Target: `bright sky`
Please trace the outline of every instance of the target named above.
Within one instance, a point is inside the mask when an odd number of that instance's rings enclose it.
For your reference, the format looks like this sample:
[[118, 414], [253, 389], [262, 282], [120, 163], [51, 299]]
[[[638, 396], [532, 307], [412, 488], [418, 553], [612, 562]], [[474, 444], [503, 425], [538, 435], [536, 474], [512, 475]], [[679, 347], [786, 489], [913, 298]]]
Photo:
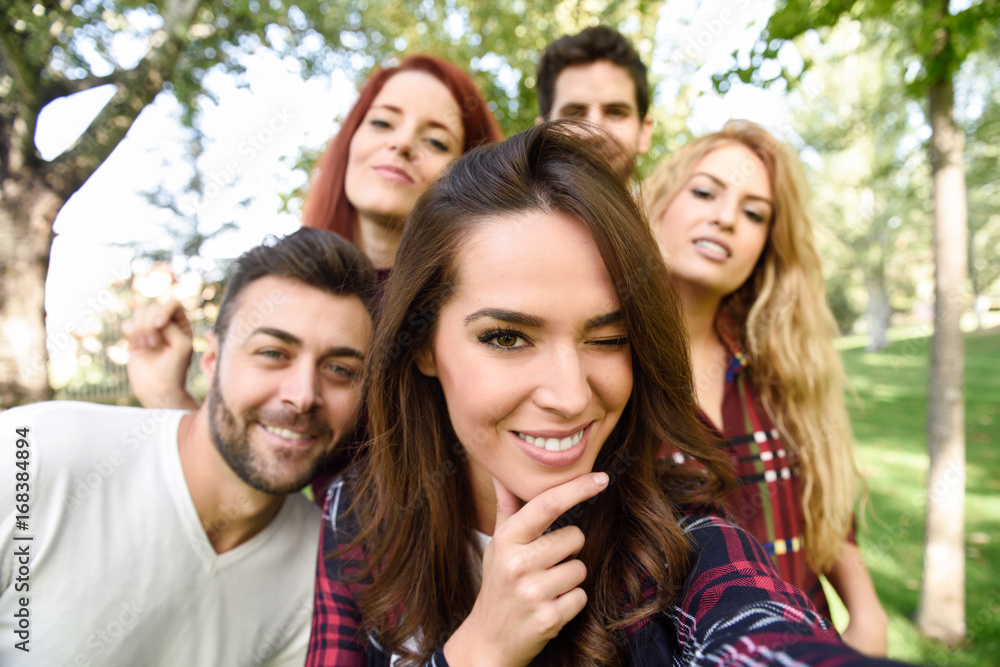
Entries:
[[[231, 258], [262, 240], [267, 234], [292, 232], [299, 224], [293, 215], [276, 213], [280, 205], [279, 193], [287, 193], [302, 183], [302, 175], [293, 175], [291, 168], [301, 147], [320, 147], [335, 132], [336, 122], [352, 105], [357, 92], [342, 72], [325, 81], [303, 81], [296, 65], [262, 52], [247, 59], [246, 87], [238, 88], [232, 78], [213, 73], [205, 83], [219, 101], [203, 110], [201, 127], [206, 137], [206, 151], [197, 161], [206, 180], [205, 200], [181, 195], [181, 202], [200, 211], [202, 231], [209, 231], [231, 219], [238, 223], [238, 231], [221, 235], [206, 246], [204, 255]], [[74, 353], [60, 334], [85, 329], [88, 315], [109, 302], [108, 284], [131, 275], [132, 248], [115, 246], [153, 240], [171, 248], [164, 225], [173, 213], [149, 204], [141, 193], [155, 190], [160, 185], [179, 196], [192, 173], [184, 157], [186, 132], [179, 126], [179, 108], [170, 96], [161, 94], [140, 116], [113, 154], [63, 208], [55, 222], [56, 234], [46, 289], [47, 325], [53, 362]], [[662, 81], [655, 103], [668, 104], [676, 89], [671, 83], [684, 75], [701, 90], [711, 91], [710, 73], [726, 66], [733, 49], [750, 47], [772, 8], [772, 2], [702, 2], [694, 10], [686, 0], [668, 1], [660, 25], [651, 71]], [[731, 117], [749, 118], [768, 125], [787, 137], [787, 111], [782, 95], [739, 85], [723, 96], [710, 92], [696, 102], [690, 128], [698, 133], [715, 130]], [[40, 116], [36, 142], [44, 157], [51, 159], [72, 144], [110, 97], [110, 86], [52, 102]], [[702, 65], [692, 76], [692, 62]]]

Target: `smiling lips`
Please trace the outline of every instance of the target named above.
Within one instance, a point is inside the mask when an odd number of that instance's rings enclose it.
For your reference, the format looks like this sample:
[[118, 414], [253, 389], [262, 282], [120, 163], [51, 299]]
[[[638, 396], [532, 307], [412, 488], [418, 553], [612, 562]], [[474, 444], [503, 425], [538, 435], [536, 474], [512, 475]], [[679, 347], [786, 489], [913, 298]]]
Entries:
[[722, 259], [728, 259], [732, 255], [731, 250], [728, 245], [722, 242], [707, 238], [699, 238], [694, 241], [694, 245], [713, 258]]
[[550, 468], [560, 469], [575, 464], [588, 448], [590, 427], [592, 423], [565, 435], [559, 432], [539, 432], [535, 435], [518, 431], [512, 432], [518, 442], [523, 453], [538, 464]]
[[524, 440], [537, 448], [553, 452], [564, 451], [579, 443], [582, 438], [585, 429], [582, 428], [569, 436], [563, 438], [545, 437], [536, 437], [518, 432], [517, 435]]
[[387, 180], [400, 183], [409, 184], [413, 184], [414, 180], [407, 171], [399, 167], [392, 165], [381, 165], [374, 167], [374, 170]]
[[295, 431], [288, 428], [266, 424], [258, 421], [258, 425], [269, 435], [280, 440], [277, 442], [272, 441], [277, 446], [294, 450], [310, 450], [320, 442], [326, 431], [309, 427], [304, 431]]
[[302, 433], [289, 430], [284, 428], [271, 426], [262, 423], [262, 427], [269, 432], [283, 438], [293, 440], [301, 440], [315, 437], [310, 433]]

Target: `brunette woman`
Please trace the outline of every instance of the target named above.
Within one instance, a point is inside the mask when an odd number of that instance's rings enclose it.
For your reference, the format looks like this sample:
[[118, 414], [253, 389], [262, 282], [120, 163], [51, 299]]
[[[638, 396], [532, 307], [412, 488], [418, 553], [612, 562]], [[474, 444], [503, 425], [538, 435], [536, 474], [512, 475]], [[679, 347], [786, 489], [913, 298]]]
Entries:
[[[564, 128], [540, 125], [501, 144], [465, 155], [422, 197], [408, 219], [377, 321], [366, 382], [371, 438], [354, 465], [328, 491], [308, 665], [413, 664], [456, 665], [799, 664], [844, 664], [868, 660], [842, 643], [800, 591], [780, 579], [755, 539], [702, 507], [727, 485], [727, 455], [709, 442], [697, 415], [680, 304], [641, 210], [604, 160], [580, 147]], [[702, 464], [698, 470], [659, 459], [664, 440]]]
[[859, 484], [853, 453], [853, 438], [843, 398], [842, 367], [833, 345], [834, 320], [826, 302], [821, 267], [807, 206], [808, 188], [802, 164], [792, 150], [754, 122], [733, 121], [718, 132], [694, 140], [668, 159], [642, 186], [646, 210], [678, 288], [689, 335], [696, 393], [702, 416], [724, 440], [724, 448], [734, 462], [740, 486], [727, 500], [734, 519], [764, 545], [781, 575], [807, 593], [821, 613], [830, 614], [818, 573], [825, 573], [852, 616], [843, 638], [856, 648], [874, 655], [886, 655], [888, 622], [853, 536], [853, 511]]

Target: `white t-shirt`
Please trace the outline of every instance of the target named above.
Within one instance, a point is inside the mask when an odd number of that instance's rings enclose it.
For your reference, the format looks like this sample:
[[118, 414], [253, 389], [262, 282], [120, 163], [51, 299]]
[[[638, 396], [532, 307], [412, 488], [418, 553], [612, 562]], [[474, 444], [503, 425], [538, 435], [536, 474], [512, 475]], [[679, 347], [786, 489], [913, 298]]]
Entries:
[[[100, 406], [84, 403], [46, 402], [0, 412], [0, 587], [0, 664], [53, 667], [124, 666], [233, 667], [303, 665], [308, 643], [321, 518], [318, 508], [299, 493], [290, 494], [271, 523], [251, 540], [225, 553], [216, 554], [200, 522], [183, 475], [178, 452], [177, 431], [183, 412]], [[19, 650], [26, 622], [29, 653]], [[18, 481], [17, 473], [28, 472], [28, 481]]]

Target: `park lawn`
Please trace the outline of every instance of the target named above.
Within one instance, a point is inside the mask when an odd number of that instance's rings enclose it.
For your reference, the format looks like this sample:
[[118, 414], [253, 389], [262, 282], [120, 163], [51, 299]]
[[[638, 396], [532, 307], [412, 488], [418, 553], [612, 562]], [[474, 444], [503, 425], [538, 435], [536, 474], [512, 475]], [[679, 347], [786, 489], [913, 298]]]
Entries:
[[[919, 596], [923, 550], [927, 464], [926, 439], [927, 378], [930, 338], [899, 340], [880, 353], [866, 353], [861, 347], [843, 350], [845, 368], [857, 398], [847, 398], [858, 444], [858, 461], [868, 478], [870, 501], [866, 523], [859, 528], [859, 540], [879, 595], [890, 618], [890, 657], [922, 664], [966, 666], [997, 665], [1000, 658], [1000, 529], [1000, 331], [966, 335], [966, 459], [967, 463], [965, 532], [966, 542], [966, 620], [969, 632], [963, 644], [953, 650], [921, 636], [914, 622]], [[844, 614], [835, 609], [835, 619], [842, 628]]]

